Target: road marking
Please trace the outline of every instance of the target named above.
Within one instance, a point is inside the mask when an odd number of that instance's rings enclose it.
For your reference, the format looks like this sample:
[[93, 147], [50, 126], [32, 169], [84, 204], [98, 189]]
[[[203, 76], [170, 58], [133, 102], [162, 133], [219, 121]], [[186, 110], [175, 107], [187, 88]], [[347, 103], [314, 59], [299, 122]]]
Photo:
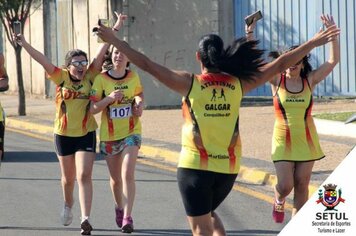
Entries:
[[[233, 190], [240, 192], [245, 194], [272, 204], [274, 203], [274, 197], [270, 196], [254, 190], [236, 184], [233, 186]], [[158, 163], [147, 159], [143, 159], [139, 158], [137, 160], [139, 163], [153, 167], [155, 167], [172, 172], [176, 172], [177, 168], [176, 167], [172, 167], [165, 164]], [[26, 135], [35, 138], [46, 141], [53, 142], [53, 139], [45, 136], [12, 128], [7, 127], [6, 130]], [[291, 211], [293, 207], [290, 203], [285, 203], [285, 209]]]
[[35, 138], [46, 141], [53, 142], [53, 138], [48, 137], [45, 135], [40, 135], [36, 133], [32, 133], [27, 131], [17, 129], [8, 127], [6, 127], [5, 130], [8, 131], [6, 130], [13, 132], [22, 134]]
[[[245, 194], [272, 204], [274, 203], [274, 197], [272, 197], [268, 195], [262, 193], [239, 185], [238, 184], [234, 184], [233, 189], [234, 190]], [[139, 162], [143, 164], [173, 172], [176, 172], [177, 168], [175, 167], [171, 167], [164, 164], [156, 163], [156, 162], [145, 159], [138, 159], [138, 163]], [[285, 205], [285, 209], [291, 211], [292, 211], [293, 207], [292, 204], [290, 204], [286, 202]]]

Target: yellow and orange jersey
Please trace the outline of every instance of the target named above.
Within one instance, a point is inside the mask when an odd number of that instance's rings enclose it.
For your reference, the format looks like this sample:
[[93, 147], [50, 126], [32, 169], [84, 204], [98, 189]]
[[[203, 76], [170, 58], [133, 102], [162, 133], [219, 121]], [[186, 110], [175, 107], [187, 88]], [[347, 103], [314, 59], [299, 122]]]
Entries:
[[239, 133], [239, 110], [242, 97], [242, 88], [239, 79], [227, 74], [217, 74], [210, 73], [201, 75], [193, 75], [191, 89], [188, 95], [182, 99], [183, 103], [182, 108], [185, 122], [182, 129], [182, 147], [178, 167], [204, 170], [222, 173], [238, 173], [240, 167], [241, 151], [241, 145]]
[[55, 105], [56, 103], [56, 112], [54, 130], [55, 134], [72, 137], [78, 137], [86, 135], [89, 132], [96, 130], [97, 126], [96, 122], [93, 116], [89, 111], [90, 107], [90, 102], [89, 98], [92, 82], [96, 74], [101, 73], [90, 66], [87, 71], [85, 77], [78, 83], [73, 83], [70, 77], [68, 70], [56, 67], [52, 75], [51, 73], [48, 78], [54, 82], [57, 85], [56, 90]]
[[277, 91], [273, 98], [273, 100], [275, 111], [275, 122], [272, 143], [272, 161], [304, 161], [317, 160], [323, 158], [324, 156], [320, 146], [317, 133], [311, 113], [313, 104], [312, 93], [307, 78], [302, 78], [303, 86], [301, 92], [291, 92], [286, 89], [286, 79], [285, 74], [282, 74]]
[[133, 116], [132, 113], [132, 105], [134, 101], [134, 97], [142, 93], [143, 89], [138, 75], [135, 71], [127, 70], [126, 75], [122, 78], [116, 79], [110, 76], [107, 71], [100, 74], [96, 77], [93, 85], [90, 99], [94, 102], [97, 102], [103, 99], [115, 90], [120, 90], [123, 92], [124, 96], [121, 102], [115, 102], [106, 107], [102, 112], [101, 116], [100, 135], [100, 141], [112, 141], [122, 139], [133, 134], [141, 134], [141, 123], [139, 117]]

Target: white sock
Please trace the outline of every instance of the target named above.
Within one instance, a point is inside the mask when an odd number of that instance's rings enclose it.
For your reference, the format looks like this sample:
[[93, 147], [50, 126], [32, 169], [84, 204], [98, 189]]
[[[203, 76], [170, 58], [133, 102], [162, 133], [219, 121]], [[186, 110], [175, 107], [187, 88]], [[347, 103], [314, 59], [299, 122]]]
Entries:
[[282, 205], [285, 201], [285, 200], [280, 201], [277, 199], [275, 199], [275, 201], [278, 205]]
[[81, 217], [81, 223], [85, 221], [86, 220], [90, 221], [89, 220], [89, 216], [83, 216], [85, 217]]

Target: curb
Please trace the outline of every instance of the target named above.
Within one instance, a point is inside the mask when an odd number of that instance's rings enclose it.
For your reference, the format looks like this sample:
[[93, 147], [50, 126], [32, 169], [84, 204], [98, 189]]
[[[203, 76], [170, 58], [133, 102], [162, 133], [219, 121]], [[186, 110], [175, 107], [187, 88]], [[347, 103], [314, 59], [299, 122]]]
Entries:
[[[270, 173], [254, 168], [250, 168], [245, 166], [241, 166], [240, 171], [238, 175], [238, 179], [243, 182], [256, 185], [263, 185], [274, 186], [277, 182], [277, 177]], [[173, 164], [177, 164], [179, 156], [179, 152], [171, 151], [167, 149], [150, 146], [142, 145], [140, 149], [139, 155], [143, 157], [149, 158]], [[49, 127], [48, 125], [43, 125], [34, 123], [27, 121], [18, 120], [11, 117], [6, 117], [6, 126], [17, 129], [27, 130], [31, 132], [35, 132], [40, 134], [53, 135], [53, 127]], [[309, 185], [309, 193], [312, 194], [317, 190], [317, 186]]]
[[356, 124], [352, 123], [346, 124], [344, 122], [327, 120], [314, 118], [315, 125], [317, 130], [319, 134], [329, 135], [338, 136], [348, 137], [352, 138], [356, 138]]

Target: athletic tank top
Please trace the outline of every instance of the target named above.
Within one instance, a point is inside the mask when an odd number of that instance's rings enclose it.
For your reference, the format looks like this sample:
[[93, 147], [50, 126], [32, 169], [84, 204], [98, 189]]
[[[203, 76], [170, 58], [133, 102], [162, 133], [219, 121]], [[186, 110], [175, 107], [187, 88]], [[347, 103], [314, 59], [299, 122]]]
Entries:
[[272, 161], [308, 161], [322, 159], [324, 155], [321, 149], [317, 133], [311, 113], [313, 104], [312, 93], [307, 78], [302, 78], [303, 86], [301, 92], [290, 92], [286, 87], [286, 79], [285, 74], [282, 74], [276, 93], [273, 98], [274, 107], [275, 109], [275, 122], [272, 143]]
[[240, 167], [241, 149], [241, 145], [239, 133], [239, 110], [242, 97], [242, 88], [239, 79], [226, 74], [218, 73], [209, 73], [200, 75], [193, 75], [191, 89], [187, 96], [182, 98], [182, 109], [185, 122], [182, 129], [182, 148], [179, 160], [178, 167], [204, 170], [221, 173], [238, 173]]
[[92, 89], [90, 99], [95, 102], [102, 100], [112, 92], [112, 91], [120, 89], [123, 93], [124, 97], [122, 101], [113, 103], [106, 107], [101, 114], [100, 137], [100, 141], [113, 141], [122, 139], [133, 134], [141, 134], [141, 123], [139, 117], [132, 115], [132, 106], [135, 96], [143, 92], [143, 89], [138, 75], [136, 72], [128, 70], [124, 78], [116, 79], [110, 76], [107, 71], [100, 74], [96, 77]]

